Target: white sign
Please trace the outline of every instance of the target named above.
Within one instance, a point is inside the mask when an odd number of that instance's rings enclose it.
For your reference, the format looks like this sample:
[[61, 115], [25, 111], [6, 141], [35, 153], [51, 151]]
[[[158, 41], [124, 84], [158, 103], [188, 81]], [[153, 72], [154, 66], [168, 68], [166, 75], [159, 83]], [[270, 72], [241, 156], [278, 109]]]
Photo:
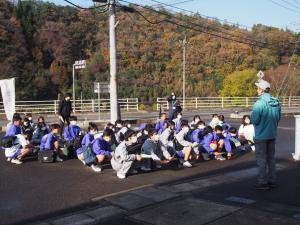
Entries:
[[7, 119], [11, 121], [15, 112], [15, 78], [10, 79], [0, 80], [0, 84], [2, 97], [3, 101], [4, 108], [6, 115]]
[[95, 82], [94, 85], [94, 92], [97, 93], [110, 93], [110, 84], [106, 82]]

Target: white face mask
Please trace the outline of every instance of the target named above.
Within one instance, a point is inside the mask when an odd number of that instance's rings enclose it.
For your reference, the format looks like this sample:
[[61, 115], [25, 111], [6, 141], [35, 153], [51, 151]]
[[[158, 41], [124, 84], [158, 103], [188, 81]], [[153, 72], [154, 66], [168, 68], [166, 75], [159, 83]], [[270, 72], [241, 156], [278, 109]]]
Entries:
[[184, 133], [188, 133], [189, 132], [189, 128], [188, 127], [184, 127], [183, 129]]
[[198, 128], [200, 129], [204, 129], [206, 127], [204, 125], [200, 125]]
[[178, 115], [177, 118], [180, 119], [183, 117], [180, 115]]
[[158, 141], [159, 139], [159, 135], [155, 135], [154, 138], [155, 141]]
[[127, 127], [130, 128], [131, 128], [131, 124], [128, 124]]
[[70, 124], [72, 125], [76, 125], [77, 123], [77, 121], [71, 121]]
[[250, 124], [250, 120], [249, 119], [245, 119], [245, 123], [248, 124]]
[[25, 122], [23, 123], [25, 127], [26, 126], [28, 125], [28, 122]]
[[28, 121], [29, 119], [31, 122], [32, 118], [33, 117], [28, 117]]
[[195, 119], [195, 123], [198, 123], [200, 121], [197, 117], [197, 119]]

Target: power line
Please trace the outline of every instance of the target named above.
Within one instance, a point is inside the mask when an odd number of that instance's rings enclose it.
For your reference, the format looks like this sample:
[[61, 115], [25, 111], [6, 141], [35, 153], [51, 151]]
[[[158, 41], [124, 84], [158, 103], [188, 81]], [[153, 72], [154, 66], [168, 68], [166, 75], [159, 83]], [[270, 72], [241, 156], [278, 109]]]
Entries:
[[101, 12], [106, 12], [108, 9], [108, 6], [111, 4], [100, 5], [102, 6], [87, 7], [83, 7], [76, 4], [68, 0], [62, 0], [64, 1], [75, 7], [79, 9], [88, 10], [90, 10], [102, 8], [103, 8], [107, 7], [104, 11]]
[[[249, 41], [238, 40], [231, 37], [222, 36], [218, 34], [207, 31], [202, 29], [198, 29], [190, 25], [182, 24], [179, 23], [169, 19], [165, 19], [165, 22], [167, 22], [184, 28], [204, 33], [211, 35], [215, 37], [221, 38], [227, 40], [236, 42], [249, 45], [258, 47], [263, 48], [268, 48], [272, 49], [271, 47], [259, 45], [258, 43], [253, 43], [253, 41], [252, 39], [250, 43]], [[134, 5], [134, 6], [143, 8], [154, 12], [158, 14], [161, 14], [180, 21], [180, 19], [175, 16], [171, 15], [161, 11], [158, 11], [152, 8], [147, 7], [124, 0], [119, 0], [121, 1], [130, 4]], [[193, 25], [200, 26], [199, 24], [193, 24], [192, 22]], [[187, 23], [185, 20], [184, 23]], [[135, 10], [137, 10], [136, 8]], [[182, 20], [181, 21], [182, 23]]]
[[162, 5], [166, 6], [171, 7], [178, 10], [193, 14], [197, 14], [207, 19], [214, 20], [225, 23], [230, 24], [233, 26], [237, 26], [238, 25], [239, 27], [243, 27], [247, 29], [251, 29], [251, 28], [245, 25], [239, 24], [226, 20], [213, 17], [202, 14], [198, 13], [200, 12], [196, 12], [189, 10], [185, 9], [175, 6], [173, 5], [175, 4], [168, 4], [153, 0], [148, 0], [150, 1], [158, 3], [161, 5]]
[[[222, 33], [228, 35], [233, 36], [238, 38], [242, 38], [249, 41], [252, 41], [263, 44], [263, 45], [267, 44], [266, 42], [262, 42], [257, 40], [251, 39], [250, 38], [237, 36], [231, 33], [225, 32], [227, 31], [222, 31], [219, 29], [217, 29], [209, 27], [206, 26], [206, 29], [214, 30], [213, 31]], [[184, 10], [184, 9], [163, 3], [160, 2], [156, 0], [150, 0], [150, 1], [163, 4], [163, 5], [172, 7], [173, 8]], [[192, 24], [194, 25], [201, 26], [198, 24]], [[193, 11], [188, 11], [191, 12]]]
[[295, 10], [291, 8], [287, 7], [286, 6], [272, 0], [267, 0], [273, 3], [274, 4], [286, 9], [295, 13], [300, 14], [300, 11]]
[[285, 0], [280, 0], [283, 2], [284, 2], [290, 6], [294, 7], [298, 9], [300, 9], [298, 6], [291, 3]]

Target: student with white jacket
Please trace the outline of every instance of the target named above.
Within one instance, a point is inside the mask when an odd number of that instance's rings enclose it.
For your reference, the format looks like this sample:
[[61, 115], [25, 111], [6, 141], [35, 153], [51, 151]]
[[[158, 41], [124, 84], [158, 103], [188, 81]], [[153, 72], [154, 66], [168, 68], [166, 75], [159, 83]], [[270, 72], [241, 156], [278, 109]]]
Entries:
[[137, 137], [135, 132], [131, 130], [128, 130], [124, 135], [125, 140], [120, 143], [117, 147], [112, 157], [111, 162], [112, 167], [117, 173], [117, 177], [120, 179], [125, 179], [128, 172], [132, 167], [133, 164], [135, 160], [140, 161], [142, 160], [142, 157], [138, 154], [128, 154], [127, 148], [137, 142]]

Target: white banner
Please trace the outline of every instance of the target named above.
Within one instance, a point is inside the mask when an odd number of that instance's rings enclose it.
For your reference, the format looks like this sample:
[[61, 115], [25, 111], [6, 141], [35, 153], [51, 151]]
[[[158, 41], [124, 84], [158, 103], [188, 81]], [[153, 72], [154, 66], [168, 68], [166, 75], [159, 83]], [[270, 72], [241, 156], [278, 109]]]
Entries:
[[7, 119], [11, 121], [15, 112], [15, 78], [11, 78], [11, 79], [0, 80], [0, 84], [2, 97], [3, 101], [4, 108], [6, 115]]

